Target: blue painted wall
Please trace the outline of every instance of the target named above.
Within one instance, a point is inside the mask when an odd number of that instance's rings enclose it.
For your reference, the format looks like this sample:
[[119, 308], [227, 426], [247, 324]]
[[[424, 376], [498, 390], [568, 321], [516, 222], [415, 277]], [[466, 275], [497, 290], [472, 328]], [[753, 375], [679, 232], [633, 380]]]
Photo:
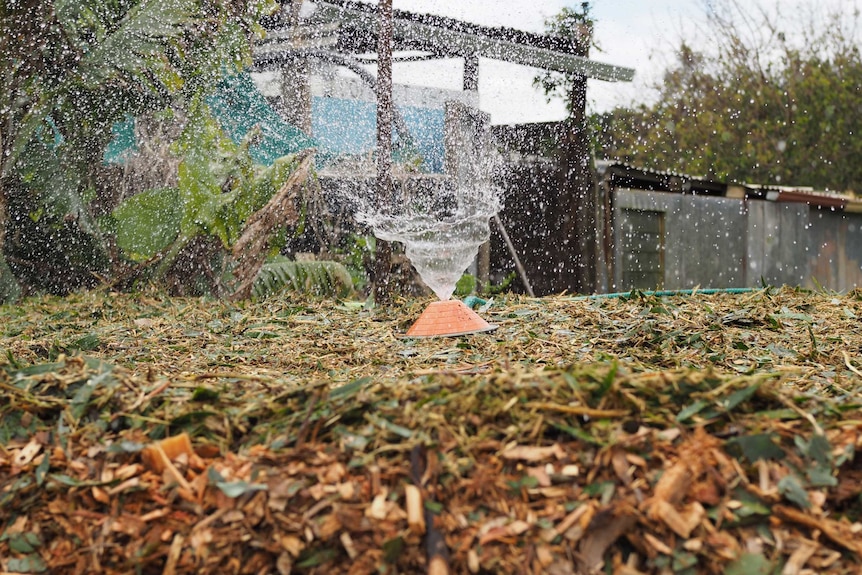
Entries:
[[[313, 97], [312, 102], [312, 131], [321, 151], [328, 155], [350, 154], [357, 155], [370, 154], [374, 149], [376, 142], [376, 103], [363, 101], [324, 97]], [[409, 129], [418, 153], [423, 159], [422, 171], [430, 173], [442, 173], [444, 169], [444, 109], [434, 109], [405, 106], [398, 107]], [[397, 132], [393, 138], [397, 148], [398, 137]]]

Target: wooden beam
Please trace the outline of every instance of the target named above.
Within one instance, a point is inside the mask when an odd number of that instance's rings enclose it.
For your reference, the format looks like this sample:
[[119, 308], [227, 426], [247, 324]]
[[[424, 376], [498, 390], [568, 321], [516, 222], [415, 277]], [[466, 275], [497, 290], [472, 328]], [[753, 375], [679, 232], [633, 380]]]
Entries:
[[463, 91], [478, 91], [479, 87], [479, 59], [476, 54], [464, 56], [463, 85]]
[[[591, 78], [612, 82], [631, 81], [635, 75], [633, 69], [598, 62], [582, 56], [526, 45], [519, 43], [441, 27], [405, 19], [394, 19], [393, 24], [393, 39], [404, 48], [442, 51], [451, 56], [480, 56], [568, 74], [578, 74]], [[377, 35], [378, 25], [372, 14], [363, 11], [320, 2], [317, 18], [330, 21], [341, 21], [345, 27], [344, 33], [355, 37], [357, 31]]]
[[[392, 153], [392, 0], [379, 0], [378, 68], [376, 89], [377, 97], [377, 170], [376, 197], [378, 209], [383, 209], [391, 201], [392, 183], [391, 173]], [[374, 301], [379, 305], [387, 305], [391, 302], [393, 288], [390, 284], [391, 276], [391, 247], [389, 243], [378, 238], [376, 244], [374, 290]]]

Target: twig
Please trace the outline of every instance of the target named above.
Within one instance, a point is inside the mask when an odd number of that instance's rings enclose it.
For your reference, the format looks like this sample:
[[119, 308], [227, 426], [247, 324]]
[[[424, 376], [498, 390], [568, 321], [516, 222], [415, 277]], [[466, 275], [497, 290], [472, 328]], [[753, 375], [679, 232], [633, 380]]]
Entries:
[[312, 396], [309, 402], [303, 421], [297, 434], [296, 445], [297, 448], [301, 447], [305, 441], [311, 421], [311, 417], [315, 408], [322, 398], [326, 390], [318, 388]]
[[127, 414], [133, 412], [157, 395], [161, 393], [169, 387], [171, 383], [170, 379], [168, 379], [147, 394], [142, 396], [126, 410]]
[[163, 459], [163, 463], [165, 468], [179, 485], [189, 493], [194, 493], [193, 489], [189, 483], [182, 474], [176, 467], [166, 453], [160, 444], [157, 443], [153, 446]]
[[859, 556], [862, 556], [862, 543], [854, 536], [848, 533], [843, 533], [841, 528], [842, 524], [837, 521], [826, 518], [816, 518], [790, 507], [779, 505], [773, 506], [773, 513], [785, 521], [792, 522], [819, 531], [835, 543]]
[[606, 418], [623, 417], [631, 414], [631, 410], [616, 410], [591, 408], [587, 406], [574, 406], [562, 405], [546, 402], [527, 402], [524, 407], [548, 411], [555, 411], [573, 415], [579, 415], [597, 419], [602, 418]]
[[[446, 575], [450, 572], [449, 565], [449, 552], [443, 534], [434, 524], [435, 513], [425, 506], [424, 513], [424, 519], [426, 528], [425, 541], [428, 560], [428, 575]], [[425, 450], [423, 445], [416, 445], [411, 452], [411, 477], [413, 484], [422, 491], [426, 501], [433, 502], [433, 497], [427, 494], [422, 478], [425, 473], [426, 462], [425, 457]]]
[[512, 255], [516, 268], [524, 285], [527, 294], [531, 297], [535, 297], [535, 295], [525, 269], [520, 260], [513, 244], [498, 214], [494, 214], [494, 219], [511, 255]]
[[844, 358], [846, 367], [852, 372], [858, 376], [862, 378], [862, 373], [851, 364], [850, 358], [846, 351], [841, 351]]

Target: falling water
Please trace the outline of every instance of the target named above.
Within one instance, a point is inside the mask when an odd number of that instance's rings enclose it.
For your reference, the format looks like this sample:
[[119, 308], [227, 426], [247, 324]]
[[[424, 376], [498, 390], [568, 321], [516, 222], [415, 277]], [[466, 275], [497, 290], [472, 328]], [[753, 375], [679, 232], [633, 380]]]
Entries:
[[394, 200], [385, 207], [366, 207], [357, 213], [357, 220], [371, 227], [376, 237], [389, 241], [397, 241], [404, 244], [406, 254], [425, 284], [442, 300], [450, 299], [457, 282], [476, 256], [480, 245], [488, 241], [490, 236], [489, 219], [501, 209], [500, 190], [484, 181], [471, 187], [450, 185], [451, 181], [441, 179], [415, 192], [406, 180], [396, 187]]

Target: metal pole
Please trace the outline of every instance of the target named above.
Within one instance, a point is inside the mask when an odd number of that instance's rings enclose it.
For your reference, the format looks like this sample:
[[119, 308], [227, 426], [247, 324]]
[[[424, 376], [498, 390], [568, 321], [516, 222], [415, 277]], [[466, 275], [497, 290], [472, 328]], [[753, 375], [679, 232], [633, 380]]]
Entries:
[[505, 242], [510, 253], [513, 258], [516, 268], [520, 276], [528, 295], [531, 297], [535, 297], [535, 295], [525, 269], [520, 260], [513, 244], [501, 220], [496, 213], [493, 217], [498, 227], [499, 231]]
[[[377, 97], [377, 168], [376, 197], [378, 209], [384, 210], [391, 201], [392, 184], [391, 171], [392, 131], [392, 0], [378, 0], [378, 67], [376, 91]], [[392, 288], [390, 284], [391, 258], [391, 247], [388, 242], [378, 239], [376, 247], [374, 282], [374, 300], [379, 305], [388, 305], [392, 298]]]

